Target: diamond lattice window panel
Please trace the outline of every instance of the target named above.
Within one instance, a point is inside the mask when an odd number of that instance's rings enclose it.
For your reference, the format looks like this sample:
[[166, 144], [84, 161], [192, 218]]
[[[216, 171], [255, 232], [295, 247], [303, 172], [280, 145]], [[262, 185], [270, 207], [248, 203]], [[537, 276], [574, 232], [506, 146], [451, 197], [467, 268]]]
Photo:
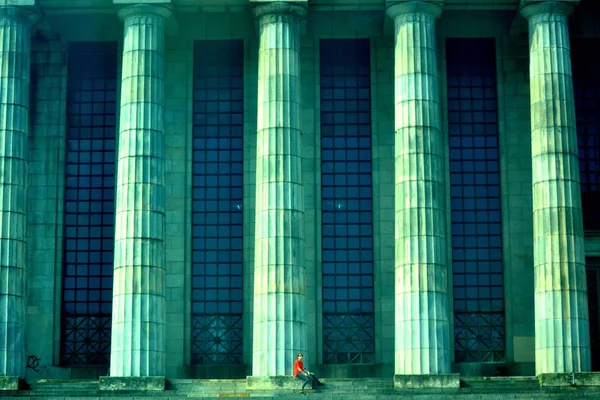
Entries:
[[242, 351], [243, 335], [242, 330], [243, 320], [241, 315], [195, 315], [192, 319], [192, 364], [242, 364]]
[[587, 289], [588, 297], [589, 322], [590, 330], [590, 343], [592, 358], [592, 371], [600, 371], [600, 324], [599, 320], [600, 316], [599, 301], [599, 295], [598, 291], [600, 279], [600, 258], [586, 258]]
[[456, 362], [501, 362], [505, 361], [505, 357], [504, 313], [459, 313], [455, 312], [455, 352]]
[[62, 363], [69, 365], [108, 365], [110, 357], [111, 315], [97, 316], [83, 315], [85, 316], [66, 316], [63, 320], [63, 348]]
[[374, 362], [374, 319], [372, 314], [365, 315], [339, 314], [323, 315], [323, 330], [324, 334], [323, 341], [324, 364], [353, 364], [360, 363], [362, 364]]

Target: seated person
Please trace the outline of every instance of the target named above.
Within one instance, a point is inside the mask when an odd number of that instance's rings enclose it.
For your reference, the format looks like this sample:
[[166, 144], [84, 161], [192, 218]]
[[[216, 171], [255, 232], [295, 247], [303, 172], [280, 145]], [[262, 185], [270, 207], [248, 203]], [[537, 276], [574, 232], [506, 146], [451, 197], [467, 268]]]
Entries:
[[312, 389], [315, 389], [315, 386], [323, 386], [324, 384], [313, 374], [309, 371], [304, 368], [303, 359], [303, 353], [298, 353], [296, 362], [294, 362], [293, 371], [294, 376], [304, 381], [302, 388], [303, 392], [305, 387], [310, 381]]

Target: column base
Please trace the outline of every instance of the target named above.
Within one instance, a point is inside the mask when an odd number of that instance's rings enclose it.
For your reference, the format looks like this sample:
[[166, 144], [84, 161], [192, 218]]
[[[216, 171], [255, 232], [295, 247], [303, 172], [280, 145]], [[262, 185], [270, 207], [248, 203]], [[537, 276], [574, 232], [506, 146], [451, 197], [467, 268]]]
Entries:
[[578, 372], [576, 373], [543, 373], [538, 375], [537, 377], [540, 387], [600, 387], [600, 372]]
[[303, 381], [293, 376], [246, 376], [246, 388], [249, 390], [271, 390], [275, 389], [284, 390], [301, 390]]
[[101, 376], [99, 380], [99, 389], [102, 391], [165, 391], [166, 381], [165, 377], [156, 376], [146, 377], [123, 377]]
[[393, 379], [394, 385], [394, 389], [456, 389], [460, 388], [460, 374], [454, 373], [450, 374], [441, 374], [419, 375], [394, 375]]
[[20, 387], [21, 379], [17, 376], [0, 376], [0, 391], [16, 391], [20, 389]]

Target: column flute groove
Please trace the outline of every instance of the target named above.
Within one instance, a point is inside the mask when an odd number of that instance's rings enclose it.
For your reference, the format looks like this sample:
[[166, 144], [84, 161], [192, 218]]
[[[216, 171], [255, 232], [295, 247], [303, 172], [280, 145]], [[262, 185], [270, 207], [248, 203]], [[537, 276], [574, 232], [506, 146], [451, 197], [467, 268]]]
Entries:
[[532, 154], [533, 207], [534, 233], [535, 336], [536, 374], [590, 371], [591, 363], [583, 226], [576, 126], [568, 28], [568, 16], [573, 10], [573, 5], [561, 2], [539, 2], [531, 4], [526, 2], [521, 9], [521, 13], [529, 21]]
[[27, 219], [27, 153], [29, 114], [29, 98], [31, 25], [38, 16], [26, 7], [0, 6], [0, 376], [25, 376], [26, 358], [27, 278], [26, 251]]
[[446, 253], [445, 174], [440, 125], [440, 107], [436, 51], [435, 22], [441, 13], [441, 7], [435, 4], [418, 1], [390, 5], [386, 11], [395, 21], [395, 263], [396, 288], [395, 301], [395, 373], [399, 375], [428, 374], [450, 374], [450, 345]]
[[119, 15], [124, 21], [124, 34], [117, 183], [113, 304], [110, 376], [164, 376], [166, 372], [166, 348], [165, 325], [166, 321], [165, 222], [165, 201], [164, 174], [165, 154], [164, 131], [164, 29], [165, 21], [171, 10], [161, 5], [131, 5], [120, 10]]
[[289, 375], [296, 353], [306, 351], [307, 341], [306, 310], [306, 272], [304, 262], [304, 236], [303, 187], [301, 177], [301, 129], [299, 117], [300, 111], [300, 42], [299, 21], [306, 11], [303, 6], [281, 2], [259, 5], [254, 11], [260, 26], [259, 41], [257, 147], [256, 186], [256, 229], [254, 283], [253, 360], [253, 376]]

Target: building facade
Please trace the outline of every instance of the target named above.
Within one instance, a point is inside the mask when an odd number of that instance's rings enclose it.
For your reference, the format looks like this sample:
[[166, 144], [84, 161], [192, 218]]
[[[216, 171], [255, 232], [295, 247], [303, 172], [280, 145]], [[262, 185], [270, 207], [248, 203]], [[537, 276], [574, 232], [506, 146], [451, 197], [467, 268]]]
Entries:
[[384, 377], [396, 374], [535, 375], [546, 372], [600, 371], [600, 296], [600, 73], [600, 8], [596, 1], [463, 0], [393, 1], [349, 0], [268, 1], [260, 0], [0, 0], [0, 311], [0, 374], [27, 378], [94, 378], [101, 375], [187, 378], [289, 375], [295, 354], [302, 351], [311, 368], [328, 377]]

